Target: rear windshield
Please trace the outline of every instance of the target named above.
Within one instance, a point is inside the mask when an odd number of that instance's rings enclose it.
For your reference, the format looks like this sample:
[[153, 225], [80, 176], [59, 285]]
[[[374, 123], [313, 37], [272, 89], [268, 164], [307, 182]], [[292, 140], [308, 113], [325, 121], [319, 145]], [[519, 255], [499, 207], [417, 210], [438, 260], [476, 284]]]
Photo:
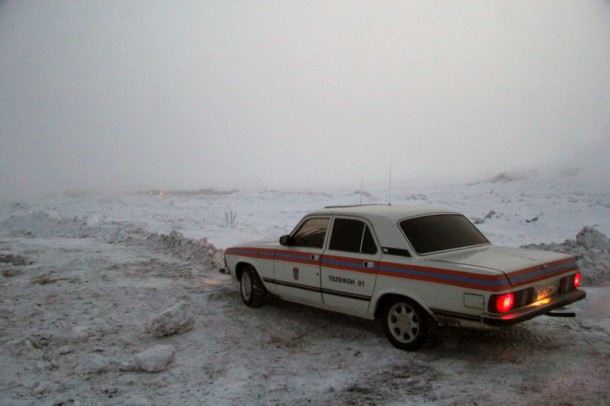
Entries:
[[474, 225], [463, 216], [458, 214], [444, 214], [442, 215], [436, 215], [420, 217], [404, 220], [399, 224], [402, 230], [417, 253], [422, 254], [468, 247], [490, 243], [478, 230]]

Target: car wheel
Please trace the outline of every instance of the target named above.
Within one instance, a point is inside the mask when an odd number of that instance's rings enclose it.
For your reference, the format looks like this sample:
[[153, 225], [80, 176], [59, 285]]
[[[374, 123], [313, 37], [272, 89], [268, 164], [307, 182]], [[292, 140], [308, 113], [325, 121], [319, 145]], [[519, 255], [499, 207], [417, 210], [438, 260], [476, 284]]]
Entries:
[[266, 290], [263, 284], [254, 268], [249, 266], [242, 272], [240, 283], [240, 289], [243, 302], [250, 307], [259, 307], [263, 304], [267, 294]]
[[437, 323], [422, 307], [412, 300], [405, 298], [397, 298], [390, 302], [386, 307], [383, 316], [383, 325], [385, 333], [390, 342], [397, 348], [411, 351], [416, 350], [425, 345], [428, 346], [435, 342], [438, 337], [440, 331]]

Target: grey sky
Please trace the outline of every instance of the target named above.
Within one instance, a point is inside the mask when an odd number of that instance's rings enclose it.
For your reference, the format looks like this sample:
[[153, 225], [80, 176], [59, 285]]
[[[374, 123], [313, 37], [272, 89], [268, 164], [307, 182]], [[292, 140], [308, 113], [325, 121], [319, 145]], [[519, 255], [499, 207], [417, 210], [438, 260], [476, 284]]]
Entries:
[[215, 187], [349, 185], [386, 180], [390, 161], [397, 179], [484, 177], [508, 170], [586, 165], [584, 158], [595, 152], [600, 166], [609, 173], [605, 151], [610, 143], [610, 1], [387, 1], [383, 2], [325, 1], [98, 1], [0, 1], [0, 188], [4, 199], [28, 198], [35, 194], [78, 189], [100, 191]]

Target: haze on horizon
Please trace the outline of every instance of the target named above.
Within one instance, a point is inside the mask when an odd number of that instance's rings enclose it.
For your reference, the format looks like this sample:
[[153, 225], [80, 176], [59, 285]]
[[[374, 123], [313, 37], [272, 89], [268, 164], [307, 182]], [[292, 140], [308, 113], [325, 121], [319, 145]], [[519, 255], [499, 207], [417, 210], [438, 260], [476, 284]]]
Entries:
[[108, 191], [205, 188], [353, 186], [387, 179], [390, 163], [394, 178], [416, 180], [490, 177], [504, 171], [584, 168], [608, 179], [610, 143], [610, 1], [415, 1], [397, 2], [323, 1], [301, 2], [267, 1], [64, 1], [0, 1], [0, 200], [27, 199], [48, 193], [73, 190]]

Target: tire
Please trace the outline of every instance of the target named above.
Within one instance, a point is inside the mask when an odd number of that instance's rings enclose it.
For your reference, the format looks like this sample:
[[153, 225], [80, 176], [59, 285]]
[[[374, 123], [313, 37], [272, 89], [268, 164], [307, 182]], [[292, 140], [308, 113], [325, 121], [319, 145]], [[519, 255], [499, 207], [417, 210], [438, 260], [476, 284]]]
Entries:
[[243, 302], [249, 307], [258, 308], [263, 304], [267, 296], [267, 292], [255, 269], [251, 266], [247, 266], [242, 273], [240, 281], [240, 291]]
[[419, 305], [411, 299], [401, 297], [394, 299], [388, 303], [384, 310], [382, 319], [385, 334], [394, 347], [404, 350], [411, 351], [417, 350], [424, 346], [430, 346], [436, 342], [440, 335], [440, 330], [436, 321]]

